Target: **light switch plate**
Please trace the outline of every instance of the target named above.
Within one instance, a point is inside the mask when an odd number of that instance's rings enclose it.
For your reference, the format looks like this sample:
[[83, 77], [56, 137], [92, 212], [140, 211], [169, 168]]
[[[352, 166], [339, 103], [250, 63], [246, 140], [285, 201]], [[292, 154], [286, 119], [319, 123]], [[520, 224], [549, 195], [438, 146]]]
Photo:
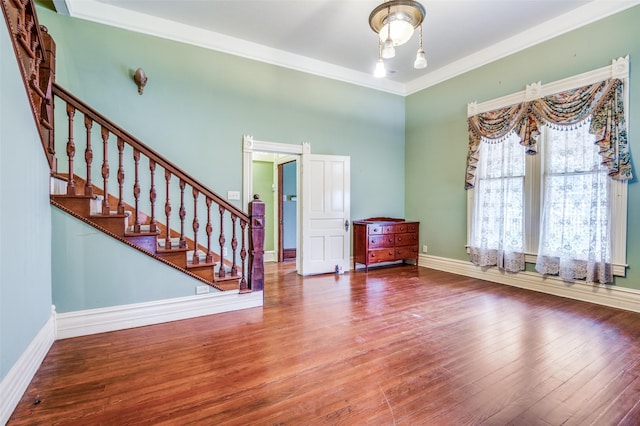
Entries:
[[230, 200], [240, 200], [240, 191], [228, 191], [227, 194], [227, 199]]

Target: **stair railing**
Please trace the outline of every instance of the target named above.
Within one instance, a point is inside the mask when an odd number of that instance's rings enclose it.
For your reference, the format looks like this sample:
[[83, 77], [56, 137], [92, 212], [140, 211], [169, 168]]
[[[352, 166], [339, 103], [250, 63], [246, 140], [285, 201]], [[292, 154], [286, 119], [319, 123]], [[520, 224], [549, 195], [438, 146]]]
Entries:
[[[252, 231], [253, 225], [263, 226], [264, 208], [262, 218], [251, 221], [247, 214], [206, 187], [176, 165], [156, 152], [56, 83], [52, 83], [53, 96], [64, 102], [67, 121], [66, 150], [67, 195], [95, 196], [94, 187], [101, 187], [103, 196], [98, 214], [104, 215], [125, 214], [125, 205], [132, 205], [128, 233], [159, 233], [164, 249], [187, 248], [194, 250], [193, 264], [218, 262], [215, 280], [239, 279], [240, 292], [262, 290], [263, 276], [262, 256], [263, 250], [264, 233]], [[101, 155], [99, 184], [93, 183], [96, 173], [93, 137], [98, 135]], [[76, 163], [76, 153], [84, 151], [84, 164], [79, 167]], [[74, 176], [80, 176], [84, 179], [83, 190], [77, 187]], [[164, 212], [158, 217], [157, 212], [162, 206], [160, 200], [164, 201]], [[148, 188], [148, 197], [142, 197], [143, 187]], [[247, 281], [247, 271], [253, 271], [249, 276], [254, 284]], [[157, 177], [162, 178], [164, 185], [158, 186]], [[144, 202], [149, 208], [145, 211], [139, 206]], [[79, 122], [85, 132], [77, 132]], [[260, 265], [247, 265], [247, 261], [260, 263]], [[197, 251], [204, 253], [202, 261]], [[63, 166], [63, 162], [58, 158], [58, 165]], [[253, 204], [264, 204], [256, 199]], [[184, 230], [190, 224], [190, 233]], [[252, 255], [247, 259], [249, 247]], [[76, 133], [84, 134], [79, 139]], [[201, 230], [201, 222], [206, 224]], [[248, 238], [254, 235], [261, 238]], [[113, 168], [117, 173], [112, 176]], [[231, 249], [226, 257], [227, 248]], [[117, 189], [110, 189], [115, 184]]]
[[10, 32], [12, 43], [32, 111], [51, 171], [56, 169], [53, 130], [53, 110], [51, 88], [55, 73], [55, 44], [44, 26], [39, 25], [33, 0], [8, 0], [0, 2], [7, 26]]

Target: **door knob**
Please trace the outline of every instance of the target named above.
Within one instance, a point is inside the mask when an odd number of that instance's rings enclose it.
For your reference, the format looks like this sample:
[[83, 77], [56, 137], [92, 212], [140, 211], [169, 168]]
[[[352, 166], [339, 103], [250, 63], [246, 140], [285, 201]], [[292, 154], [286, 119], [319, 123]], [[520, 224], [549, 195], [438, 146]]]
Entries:
[[349, 229], [349, 221], [347, 218], [345, 221], [345, 231], [348, 231]]

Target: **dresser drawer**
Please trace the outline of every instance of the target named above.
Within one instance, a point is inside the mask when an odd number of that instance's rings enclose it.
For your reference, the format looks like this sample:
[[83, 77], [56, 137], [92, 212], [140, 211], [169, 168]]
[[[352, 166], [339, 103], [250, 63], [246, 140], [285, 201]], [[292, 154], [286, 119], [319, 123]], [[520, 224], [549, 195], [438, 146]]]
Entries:
[[396, 225], [394, 224], [386, 224], [384, 225], [383, 226], [383, 233], [386, 234], [393, 234], [397, 232], [396, 229]]
[[416, 247], [410, 246], [406, 246], [404, 247], [400, 247], [396, 248], [396, 259], [416, 258], [418, 254], [418, 248]]
[[368, 237], [369, 249], [381, 248], [390, 247], [394, 247], [395, 243], [395, 235], [372, 235]]
[[417, 233], [419, 224], [417, 223], [403, 223], [399, 224], [396, 224], [396, 233], [400, 234], [403, 233], [410, 233], [414, 232]]
[[369, 263], [381, 262], [386, 261], [391, 261], [395, 259], [395, 248], [387, 248], [383, 249], [369, 250], [368, 255]]
[[370, 235], [381, 235], [383, 232], [383, 226], [379, 224], [369, 224], [371, 225], [367, 225], [367, 234]]
[[416, 233], [406, 233], [404, 234], [396, 234], [395, 239], [395, 245], [398, 246], [416, 245], [418, 241], [418, 237]]

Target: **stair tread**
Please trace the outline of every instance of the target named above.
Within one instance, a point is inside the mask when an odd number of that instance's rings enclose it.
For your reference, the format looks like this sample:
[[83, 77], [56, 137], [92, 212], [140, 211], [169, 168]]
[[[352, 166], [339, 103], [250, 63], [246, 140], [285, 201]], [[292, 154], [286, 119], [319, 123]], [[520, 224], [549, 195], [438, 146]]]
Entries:
[[75, 195], [63, 194], [50, 194], [50, 197], [58, 198], [65, 199], [63, 198], [74, 199], [95, 199], [96, 195], [89, 195], [79, 194]]
[[203, 268], [208, 267], [214, 267], [218, 264], [216, 262], [212, 262], [208, 263], [204, 262], [201, 262], [197, 264], [194, 264], [190, 262], [188, 262], [186, 266], [187, 269]]
[[148, 236], [157, 236], [159, 233], [159, 231], [155, 232], [142, 231], [138, 232], [127, 230], [124, 235], [125, 237], [129, 237]]
[[217, 282], [234, 281], [240, 280], [242, 277], [240, 275], [236, 275], [234, 276], [228, 275], [222, 278], [219, 277], [217, 273], [216, 273], [214, 278], [214, 282]]
[[97, 214], [92, 214], [91, 213], [90, 218], [126, 218], [130, 216], [125, 213], [126, 214], [122, 214], [112, 213], [108, 215], [101, 214], [95, 213]]
[[169, 249], [167, 249], [163, 247], [158, 247], [156, 253], [160, 254], [164, 253], [168, 253], [185, 252], [190, 251], [188, 247], [179, 248], [181, 247], [173, 247]]

